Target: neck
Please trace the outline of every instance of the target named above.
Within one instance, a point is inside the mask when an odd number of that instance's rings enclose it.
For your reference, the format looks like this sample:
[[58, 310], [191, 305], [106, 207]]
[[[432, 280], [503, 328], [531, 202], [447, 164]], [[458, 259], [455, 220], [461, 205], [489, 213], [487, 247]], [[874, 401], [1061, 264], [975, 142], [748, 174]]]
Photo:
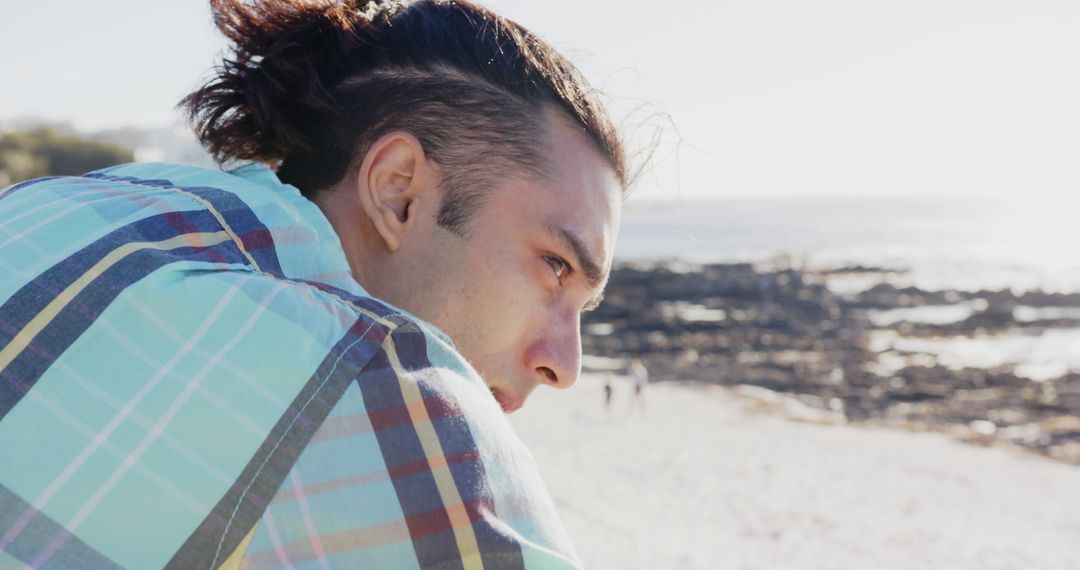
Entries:
[[365, 213], [350, 193], [337, 188], [331, 188], [317, 194], [313, 200], [323, 213], [339, 238], [353, 277], [364, 289], [370, 292], [377, 288], [374, 277], [378, 275], [378, 267], [383, 256], [378, 255], [379, 250], [375, 242], [379, 237]]

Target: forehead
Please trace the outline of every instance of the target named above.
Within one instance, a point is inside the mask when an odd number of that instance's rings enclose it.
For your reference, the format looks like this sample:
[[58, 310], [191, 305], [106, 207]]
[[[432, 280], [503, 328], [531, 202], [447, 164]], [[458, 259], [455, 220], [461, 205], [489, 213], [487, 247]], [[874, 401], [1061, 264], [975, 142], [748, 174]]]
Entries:
[[573, 232], [581, 237], [589, 248], [609, 266], [621, 213], [622, 194], [621, 187], [613, 170], [581, 128], [560, 113], [549, 112], [549, 129], [546, 145], [550, 158], [548, 179], [533, 183], [539, 188], [529, 193], [543, 222]]
[[613, 170], [581, 129], [559, 112], [549, 112], [546, 135], [537, 142], [539, 151], [545, 153], [544, 176], [509, 173], [486, 195], [476, 219], [471, 222], [470, 234], [476, 247], [483, 249], [500, 247], [523, 242], [557, 253], [566, 249], [557, 247], [560, 235], [571, 234], [589, 254], [590, 259], [603, 269], [610, 267], [621, 213], [621, 187]]

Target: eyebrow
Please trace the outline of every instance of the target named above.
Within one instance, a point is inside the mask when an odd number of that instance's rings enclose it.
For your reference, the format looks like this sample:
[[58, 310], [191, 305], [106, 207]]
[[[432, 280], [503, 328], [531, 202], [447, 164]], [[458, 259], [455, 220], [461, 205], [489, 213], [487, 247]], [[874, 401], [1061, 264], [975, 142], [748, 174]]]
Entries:
[[571, 231], [564, 228], [549, 225], [548, 228], [558, 241], [569, 249], [576, 264], [581, 270], [592, 288], [602, 289], [586, 304], [584, 311], [590, 310], [596, 307], [604, 297], [602, 288], [606, 281], [607, 275], [581, 238]]

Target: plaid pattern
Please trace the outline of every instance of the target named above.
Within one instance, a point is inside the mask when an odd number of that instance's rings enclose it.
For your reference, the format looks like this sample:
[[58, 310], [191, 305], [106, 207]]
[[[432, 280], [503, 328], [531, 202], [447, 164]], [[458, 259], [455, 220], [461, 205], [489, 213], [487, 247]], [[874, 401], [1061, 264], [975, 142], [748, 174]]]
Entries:
[[319, 209], [263, 167], [251, 165], [226, 173], [173, 164], [122, 165], [80, 177], [56, 177], [23, 183], [0, 191], [0, 568], [571, 568], [579, 565], [533, 463], [483, 383], [439, 330], [367, 295], [351, 277], [339, 241]]

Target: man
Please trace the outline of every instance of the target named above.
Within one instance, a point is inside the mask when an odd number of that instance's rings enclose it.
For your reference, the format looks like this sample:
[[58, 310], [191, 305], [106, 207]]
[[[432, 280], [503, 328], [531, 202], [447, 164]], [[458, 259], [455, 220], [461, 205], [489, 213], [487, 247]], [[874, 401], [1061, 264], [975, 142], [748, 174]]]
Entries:
[[222, 161], [255, 161], [229, 172], [159, 164], [123, 165], [72, 178], [39, 179], [11, 187], [0, 193], [0, 544], [0, 567], [81, 568], [331, 568], [561, 568], [579, 565], [530, 457], [504, 420], [540, 385], [567, 389], [580, 370], [579, 314], [598, 302], [610, 267], [625, 177], [622, 151], [599, 104], [567, 61], [521, 27], [467, 2], [256, 2], [213, 0], [215, 20], [234, 45], [215, 78], [184, 100], [202, 142]]

